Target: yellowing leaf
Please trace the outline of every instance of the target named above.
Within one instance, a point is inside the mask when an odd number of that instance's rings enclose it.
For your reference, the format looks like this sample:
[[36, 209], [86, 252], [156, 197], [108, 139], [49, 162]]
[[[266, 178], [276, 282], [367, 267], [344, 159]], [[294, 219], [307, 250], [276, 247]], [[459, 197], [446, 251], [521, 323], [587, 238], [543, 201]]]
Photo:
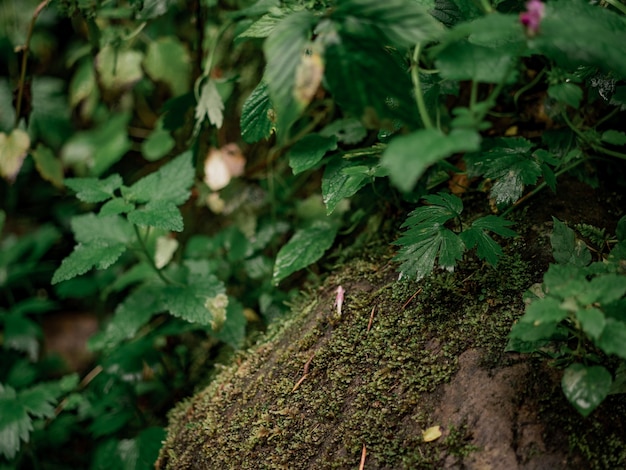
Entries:
[[14, 181], [21, 168], [24, 159], [30, 146], [30, 139], [28, 135], [25, 131], [18, 129], [14, 129], [8, 136], [4, 133], [0, 133], [0, 175], [10, 182]]
[[423, 438], [424, 442], [431, 442], [437, 439], [442, 436], [442, 432], [441, 427], [437, 425], [438, 426], [433, 426], [423, 431]]
[[303, 54], [300, 62], [296, 69], [296, 76], [294, 92], [294, 96], [303, 106], [307, 106], [311, 101], [318, 89], [324, 74], [324, 66], [321, 55], [314, 51], [309, 54]]
[[101, 82], [105, 88], [115, 90], [126, 90], [130, 88], [143, 77], [143, 73], [141, 65], [144, 56], [141, 52], [133, 50], [123, 50], [115, 49], [110, 46], [106, 46], [101, 49], [96, 58], [96, 69], [100, 77]]

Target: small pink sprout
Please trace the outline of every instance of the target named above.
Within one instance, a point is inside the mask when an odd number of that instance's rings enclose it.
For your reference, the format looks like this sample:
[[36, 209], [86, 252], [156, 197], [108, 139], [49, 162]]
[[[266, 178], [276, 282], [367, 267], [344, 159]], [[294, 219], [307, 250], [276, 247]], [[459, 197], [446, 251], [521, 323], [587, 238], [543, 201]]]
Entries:
[[341, 286], [339, 286], [336, 290], [336, 298], [334, 303], [334, 307], [336, 307], [338, 316], [341, 316], [342, 311], [342, 307], [344, 299], [345, 289]]
[[544, 16], [545, 12], [545, 4], [538, 0], [529, 0], [526, 4], [527, 11], [520, 13], [520, 22], [526, 27], [529, 34], [533, 35], [537, 33], [539, 29], [541, 21]]

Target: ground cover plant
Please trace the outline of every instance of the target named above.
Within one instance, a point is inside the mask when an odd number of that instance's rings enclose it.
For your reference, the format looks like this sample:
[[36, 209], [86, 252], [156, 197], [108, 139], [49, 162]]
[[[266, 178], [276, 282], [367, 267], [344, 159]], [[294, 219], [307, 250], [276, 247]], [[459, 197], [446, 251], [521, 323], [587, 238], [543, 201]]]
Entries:
[[[165, 413], [176, 402], [191, 393], [207, 368], [231, 351], [247, 344], [268, 323], [279, 322], [299, 285], [316, 277], [384, 231], [393, 232], [399, 276], [420, 279], [474, 257], [495, 268], [501, 261], [503, 240], [517, 236], [511, 216], [532, 197], [550, 197], [566, 174], [594, 186], [623, 184], [626, 136], [626, 6], [618, 0], [595, 3], [579, 0], [528, 1], [402, 0], [285, 1], [273, 0], [50, 1], [2, 3], [0, 59], [8, 73], [0, 79], [0, 149], [2, 250], [0, 260], [2, 346], [0, 372], [0, 453], [4, 466], [146, 468], [153, 465], [164, 434]], [[591, 413], [609, 394], [626, 392], [625, 218], [604, 227], [569, 227], [555, 219], [552, 240], [555, 263], [529, 296], [527, 312], [512, 328], [508, 349], [544, 355], [563, 370], [563, 393], [583, 417]], [[73, 370], [42, 348], [50, 334], [44, 320], [85, 311], [97, 319], [98, 331], [89, 338], [89, 360]], [[465, 209], [477, 199], [489, 201], [489, 210], [478, 213]]]

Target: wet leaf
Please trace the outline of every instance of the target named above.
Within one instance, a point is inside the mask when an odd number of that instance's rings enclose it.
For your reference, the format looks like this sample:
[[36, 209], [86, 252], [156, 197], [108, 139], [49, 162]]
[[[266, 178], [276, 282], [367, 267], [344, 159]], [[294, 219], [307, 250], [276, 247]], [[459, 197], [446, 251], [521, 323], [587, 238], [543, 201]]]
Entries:
[[605, 399], [608, 394], [612, 384], [612, 378], [610, 373], [602, 366], [586, 366], [582, 364], [576, 363], [571, 365], [565, 370], [562, 380], [562, 388], [565, 395], [570, 402], [582, 416], [587, 416]]

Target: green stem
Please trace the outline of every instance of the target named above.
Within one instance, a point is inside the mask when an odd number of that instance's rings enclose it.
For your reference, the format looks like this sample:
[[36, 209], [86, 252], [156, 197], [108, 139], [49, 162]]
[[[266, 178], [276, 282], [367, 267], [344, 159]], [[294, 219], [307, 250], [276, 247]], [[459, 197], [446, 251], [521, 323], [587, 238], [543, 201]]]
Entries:
[[420, 82], [419, 73], [419, 60], [421, 47], [421, 43], [418, 43], [415, 47], [413, 55], [413, 63], [411, 69], [411, 73], [413, 84], [415, 98], [420, 116], [426, 129], [434, 129], [434, 126], [427, 110]]
[[620, 2], [616, 0], [605, 0], [606, 2], [623, 13], [624, 14], [626, 14], [626, 5], [624, 5]]
[[534, 78], [533, 80], [518, 90], [514, 95], [513, 99], [516, 107], [520, 96], [527, 91], [533, 88], [541, 79], [546, 72], [545, 66]]
[[194, 90], [197, 100], [200, 96], [200, 86], [203, 81], [210, 76], [213, 67], [214, 61], [216, 54], [217, 48], [221, 39], [223, 35], [230, 26], [232, 22], [226, 22], [221, 26], [211, 44], [204, 67], [203, 72], [200, 78], [195, 82]]
[[607, 155], [626, 160], [626, 154], [608, 149], [605, 148], [601, 146], [595, 145], [590, 146], [596, 151], [604, 154]]
[[494, 11], [492, 6], [491, 5], [488, 0], [480, 0], [479, 3], [479, 5], [485, 13], [491, 13]]
[[[538, 193], [546, 187], [547, 183], [544, 181], [538, 185], [531, 191], [517, 201], [512, 205], [502, 212], [501, 217], [504, 217], [528, 199], [532, 197]], [[586, 160], [579, 159], [562, 168], [555, 173], [555, 178], [568, 171], [569, 171], [584, 162]]]
[[163, 271], [157, 267], [155, 262], [149, 251], [147, 246], [139, 230], [138, 226], [133, 224], [133, 227], [142, 253], [143, 253], [151, 267], [165, 284], [171, 285], [178, 284], [174, 281], [165, 275]]
[[598, 128], [599, 127], [605, 122], [610, 119], [622, 110], [618, 107], [615, 108], [615, 109], [602, 118], [598, 120], [594, 127], [594, 128]]

